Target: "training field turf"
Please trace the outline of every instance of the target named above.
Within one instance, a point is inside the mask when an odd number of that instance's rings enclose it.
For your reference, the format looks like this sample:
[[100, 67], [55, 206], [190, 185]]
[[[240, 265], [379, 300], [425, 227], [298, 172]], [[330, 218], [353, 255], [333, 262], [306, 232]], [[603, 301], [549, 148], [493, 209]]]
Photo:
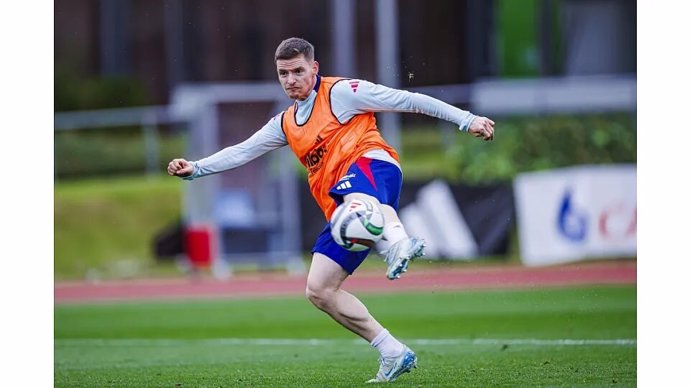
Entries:
[[[378, 352], [339, 326], [300, 297], [234, 300], [203, 300], [55, 305], [54, 379], [56, 387], [346, 387], [361, 386], [376, 373]], [[383, 325], [417, 352], [419, 368], [395, 381], [394, 386], [434, 387], [557, 386], [598, 387], [602, 386], [631, 387], [637, 384], [636, 331], [636, 286], [630, 285], [509, 290], [401, 293], [392, 295], [363, 294], [359, 296]]]

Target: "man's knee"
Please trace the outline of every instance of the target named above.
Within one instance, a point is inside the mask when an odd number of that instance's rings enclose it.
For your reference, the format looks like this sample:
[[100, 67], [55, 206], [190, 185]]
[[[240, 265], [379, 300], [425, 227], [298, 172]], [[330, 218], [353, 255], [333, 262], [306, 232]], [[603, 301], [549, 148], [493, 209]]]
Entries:
[[329, 311], [332, 304], [333, 304], [342, 283], [348, 275], [346, 271], [338, 264], [323, 254], [317, 252], [314, 254], [309, 274], [307, 278], [306, 295], [309, 301], [322, 310]]
[[344, 196], [344, 200], [357, 199], [357, 198], [361, 199], [368, 200], [380, 206], [382, 212], [386, 223], [391, 222], [400, 222], [400, 220], [396, 210], [391, 206], [387, 204], [382, 203], [375, 197], [366, 194], [355, 192], [356, 193], [351, 193]]
[[308, 281], [306, 289], [306, 296], [309, 301], [318, 308], [322, 310], [326, 310], [330, 304], [331, 301], [335, 293], [335, 291], [328, 288], [315, 282]]

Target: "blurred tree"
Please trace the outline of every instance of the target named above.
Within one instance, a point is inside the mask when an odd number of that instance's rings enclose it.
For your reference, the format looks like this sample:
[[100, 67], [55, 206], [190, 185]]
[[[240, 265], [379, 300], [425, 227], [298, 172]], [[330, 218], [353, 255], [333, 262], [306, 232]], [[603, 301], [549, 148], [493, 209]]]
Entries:
[[56, 112], [64, 111], [113, 108], [146, 105], [151, 104], [151, 100], [143, 83], [135, 77], [129, 76], [85, 76], [77, 72], [75, 67], [68, 64], [62, 64], [55, 67], [54, 108]]

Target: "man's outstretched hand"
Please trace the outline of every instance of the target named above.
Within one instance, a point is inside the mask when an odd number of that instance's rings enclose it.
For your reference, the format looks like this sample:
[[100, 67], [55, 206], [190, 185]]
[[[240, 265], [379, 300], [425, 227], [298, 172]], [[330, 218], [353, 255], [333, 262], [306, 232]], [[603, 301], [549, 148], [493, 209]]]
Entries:
[[167, 170], [168, 174], [172, 176], [185, 177], [192, 175], [194, 169], [193, 165], [186, 160], [181, 158], [179, 159], [173, 159], [168, 165]]
[[495, 123], [491, 119], [484, 117], [479, 116], [475, 118], [472, 122], [468, 130], [469, 133], [476, 137], [480, 137], [487, 141], [493, 140], [494, 136], [494, 127]]

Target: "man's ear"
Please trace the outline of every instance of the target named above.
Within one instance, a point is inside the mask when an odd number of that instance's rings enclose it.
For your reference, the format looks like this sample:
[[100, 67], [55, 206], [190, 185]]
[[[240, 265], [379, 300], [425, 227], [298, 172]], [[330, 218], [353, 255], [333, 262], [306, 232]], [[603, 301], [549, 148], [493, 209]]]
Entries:
[[318, 61], [314, 60], [312, 66], [312, 67], [314, 74], [318, 74], [319, 69], [319, 65]]

